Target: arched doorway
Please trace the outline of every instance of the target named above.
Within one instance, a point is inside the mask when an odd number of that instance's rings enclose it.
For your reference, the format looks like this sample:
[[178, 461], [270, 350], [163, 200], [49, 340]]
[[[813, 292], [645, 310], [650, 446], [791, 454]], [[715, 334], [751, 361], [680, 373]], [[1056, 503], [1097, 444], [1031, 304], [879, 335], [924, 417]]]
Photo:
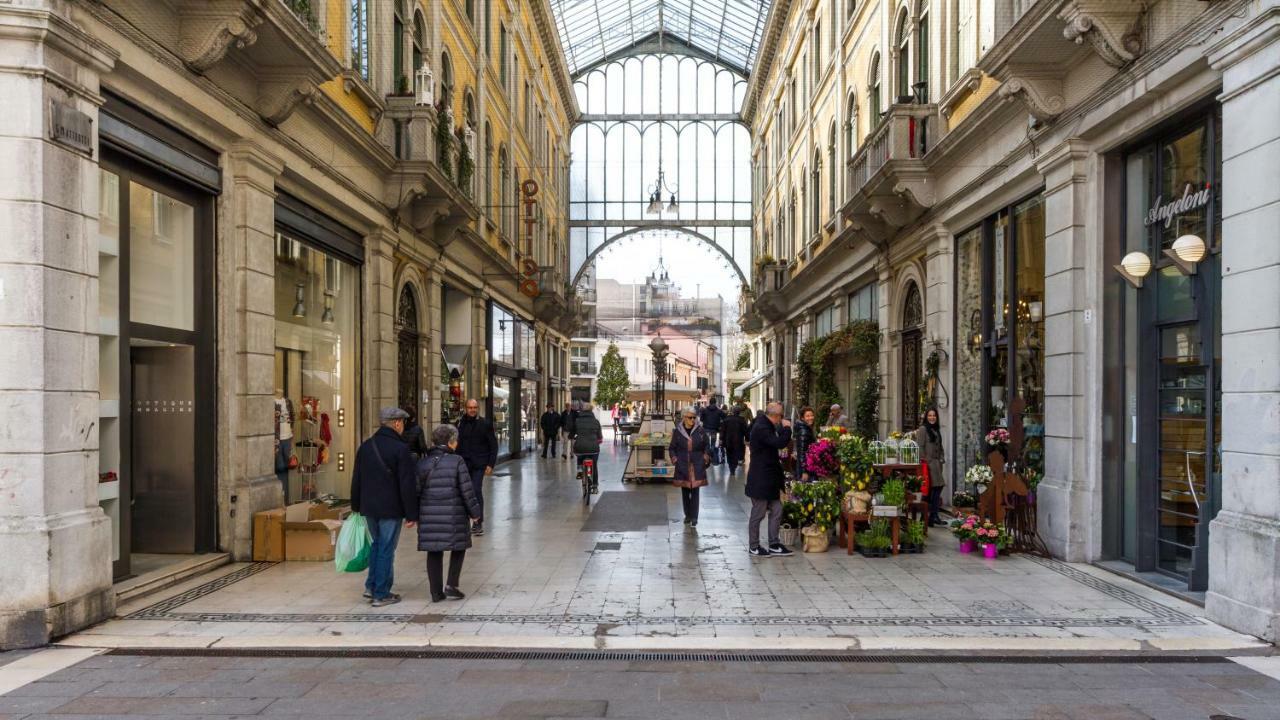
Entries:
[[922, 298], [916, 281], [910, 281], [907, 286], [902, 307], [900, 398], [900, 423], [903, 430], [915, 429], [919, 421], [919, 407], [922, 385], [923, 361], [922, 357], [924, 320]]
[[401, 291], [398, 304], [396, 325], [398, 342], [398, 406], [403, 407], [411, 407], [415, 409], [415, 415], [421, 416], [420, 409], [420, 337], [417, 302], [410, 285], [406, 284]]

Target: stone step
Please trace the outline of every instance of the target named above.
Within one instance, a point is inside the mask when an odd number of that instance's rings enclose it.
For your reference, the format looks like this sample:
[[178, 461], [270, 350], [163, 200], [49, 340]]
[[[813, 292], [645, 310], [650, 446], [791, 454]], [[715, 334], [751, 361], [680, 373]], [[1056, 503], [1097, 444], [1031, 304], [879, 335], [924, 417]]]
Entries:
[[210, 553], [190, 557], [168, 566], [121, 581], [114, 586], [118, 605], [135, 600], [171, 587], [192, 577], [212, 571], [231, 562], [229, 553]]

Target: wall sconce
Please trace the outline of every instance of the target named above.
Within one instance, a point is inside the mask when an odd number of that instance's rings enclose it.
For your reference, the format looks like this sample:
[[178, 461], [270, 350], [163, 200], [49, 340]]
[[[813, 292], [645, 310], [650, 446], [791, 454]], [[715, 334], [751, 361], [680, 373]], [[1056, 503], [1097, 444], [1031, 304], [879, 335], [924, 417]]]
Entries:
[[1029, 317], [1032, 322], [1040, 322], [1043, 318], [1043, 301], [1031, 301], [1028, 305], [1028, 311]]
[[321, 322], [326, 325], [331, 325], [334, 323], [333, 302], [333, 294], [330, 292], [326, 292], [324, 296], [324, 308], [321, 319]]
[[297, 318], [306, 318], [305, 293], [305, 288], [303, 283], [297, 283], [295, 293], [295, 304], [292, 311], [292, 315]]
[[1119, 265], [1114, 266], [1116, 271], [1135, 288], [1141, 288], [1143, 284], [1143, 278], [1150, 273], [1152, 266], [1152, 261], [1146, 254], [1140, 251], [1135, 251], [1124, 256]]
[[337, 412], [337, 417], [338, 427], [345, 427], [345, 408], [339, 408]]
[[1195, 275], [1198, 263], [1203, 260], [1207, 252], [1206, 244], [1203, 239], [1198, 236], [1189, 234], [1178, 237], [1169, 249], [1163, 251], [1166, 257], [1170, 258], [1184, 275]]
[[342, 473], [345, 469], [345, 453], [339, 452], [337, 455], [337, 471]]
[[983, 342], [983, 338], [981, 328], [981, 311], [976, 309], [971, 313], [968, 343], [969, 347], [971, 353], [977, 353], [981, 348]]

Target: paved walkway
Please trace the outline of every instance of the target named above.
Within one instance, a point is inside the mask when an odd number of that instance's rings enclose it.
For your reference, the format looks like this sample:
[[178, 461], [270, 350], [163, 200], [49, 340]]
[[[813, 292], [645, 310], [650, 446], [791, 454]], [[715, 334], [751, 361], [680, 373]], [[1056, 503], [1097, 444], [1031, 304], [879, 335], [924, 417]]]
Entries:
[[410, 534], [402, 535], [395, 585], [406, 601], [376, 610], [362, 601], [363, 575], [335, 573], [331, 563], [238, 564], [119, 609], [119, 617], [63, 642], [91, 646], [301, 646], [439, 645], [643, 648], [668, 647], [758, 648], [806, 648], [855, 649], [1220, 650], [1251, 647], [1254, 641], [1205, 621], [1202, 609], [1092, 567], [1022, 556], [990, 560], [958, 554], [949, 535], [935, 529], [925, 554], [870, 560], [839, 551], [757, 560], [746, 553], [745, 524], [749, 503], [742, 493], [742, 478], [729, 479], [723, 467], [703, 492], [701, 520], [696, 532], [682, 525], [679, 492], [666, 485], [621, 484], [622, 452], [610, 446], [602, 459], [602, 496], [585, 509], [568, 461], [528, 458], [502, 466], [486, 488], [491, 521], [466, 558], [462, 587], [470, 596], [463, 602], [430, 603], [423, 560]]
[[312, 720], [334, 718], [427, 719], [644, 718], [714, 720], [953, 718], [993, 720], [1204, 720], [1215, 717], [1267, 720], [1280, 719], [1280, 667], [1264, 667], [1272, 678], [1226, 659], [1183, 663], [933, 662], [657, 662], [637, 660], [456, 660], [383, 657], [149, 657], [125, 654], [93, 657], [0, 696], [0, 720], [51, 718], [197, 717], [304, 716]]

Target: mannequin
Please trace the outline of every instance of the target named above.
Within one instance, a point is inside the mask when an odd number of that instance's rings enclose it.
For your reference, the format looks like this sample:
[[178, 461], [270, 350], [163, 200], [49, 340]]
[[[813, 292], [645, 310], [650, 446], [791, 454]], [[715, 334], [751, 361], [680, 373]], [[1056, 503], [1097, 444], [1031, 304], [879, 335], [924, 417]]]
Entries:
[[286, 503], [288, 500], [288, 484], [290, 459], [292, 455], [293, 426], [295, 419], [292, 401], [285, 398], [282, 388], [276, 388], [275, 392], [274, 407], [275, 445], [276, 449], [275, 458], [275, 471], [278, 479], [281, 483]]

